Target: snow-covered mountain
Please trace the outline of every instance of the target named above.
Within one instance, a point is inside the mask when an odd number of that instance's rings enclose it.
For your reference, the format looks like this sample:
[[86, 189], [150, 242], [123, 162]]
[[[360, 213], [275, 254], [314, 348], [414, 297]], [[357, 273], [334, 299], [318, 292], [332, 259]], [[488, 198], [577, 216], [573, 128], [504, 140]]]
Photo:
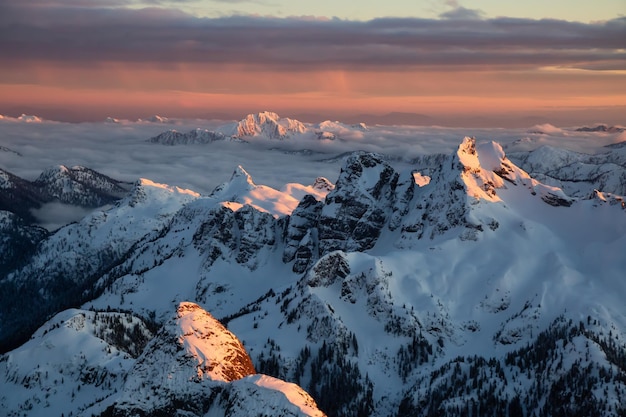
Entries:
[[62, 165], [47, 168], [35, 181], [28, 181], [0, 168], [0, 210], [10, 211], [28, 221], [36, 221], [32, 210], [39, 209], [47, 203], [55, 202], [84, 207], [97, 207], [112, 203], [125, 195], [128, 191], [130, 184], [115, 180], [88, 168], [80, 166], [67, 167]]
[[[146, 180], [137, 182], [127, 197], [51, 234], [23, 238], [39, 240], [34, 250], [0, 277], [0, 335], [4, 352], [0, 360], [0, 407], [10, 415], [90, 414], [105, 416], [138, 415], [296, 415], [371, 416], [528, 416], [585, 415], [620, 416], [626, 412], [626, 313], [624, 309], [626, 256], [626, 208], [621, 177], [606, 181], [580, 176], [571, 167], [579, 163], [623, 167], [623, 146], [611, 146], [603, 154], [587, 155], [545, 148], [507, 156], [499, 143], [464, 138], [454, 153], [423, 156], [399, 167], [383, 155], [357, 151], [347, 156], [334, 184], [320, 177], [312, 186], [288, 184], [280, 190], [257, 184], [243, 167], [237, 167], [231, 179], [206, 196]], [[565, 185], [586, 181], [597, 190], [589, 193]], [[563, 188], [548, 178], [554, 170], [561, 170]]]
[[96, 207], [111, 203], [125, 195], [129, 189], [128, 185], [85, 167], [79, 166], [68, 167], [61, 165], [50, 168], [42, 173], [33, 183], [35, 186], [62, 202], [68, 204], [91, 207]]
[[296, 139], [302, 137], [308, 138], [312, 137], [322, 140], [333, 140], [347, 136], [353, 136], [355, 132], [359, 132], [367, 129], [366, 124], [348, 125], [338, 122], [325, 121], [318, 124], [303, 123], [294, 119], [284, 118], [273, 112], [265, 112], [250, 114], [238, 122], [224, 124], [212, 130], [197, 128], [185, 133], [174, 130], [169, 130], [149, 139], [149, 142], [158, 144], [171, 145], [205, 144], [224, 140], [247, 141], [256, 138], [276, 140]]
[[606, 146], [600, 153], [591, 155], [549, 146], [542, 146], [530, 152], [512, 154], [511, 159], [533, 176], [545, 183], [559, 187], [570, 196], [583, 198], [591, 196], [595, 190], [621, 195], [626, 195], [626, 143], [620, 143]]

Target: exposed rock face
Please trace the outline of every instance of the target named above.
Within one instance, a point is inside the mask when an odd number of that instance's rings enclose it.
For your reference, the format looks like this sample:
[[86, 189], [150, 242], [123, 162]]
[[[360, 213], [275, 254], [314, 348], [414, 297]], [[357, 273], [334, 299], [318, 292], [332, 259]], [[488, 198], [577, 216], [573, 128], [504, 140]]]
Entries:
[[232, 211], [226, 207], [221, 207], [211, 212], [207, 219], [202, 223], [193, 236], [193, 243], [197, 250], [202, 254], [206, 254], [206, 259], [205, 264], [208, 266], [212, 265], [217, 259], [224, 255], [234, 252], [237, 248], [237, 243], [235, 235], [236, 220]]
[[306, 195], [301, 201], [289, 218], [285, 239], [285, 248], [283, 254], [283, 262], [289, 262], [296, 259], [293, 268], [294, 272], [302, 272], [307, 269], [309, 265], [317, 259], [319, 249], [317, 244], [318, 238], [317, 225], [323, 204], [310, 195]]
[[426, 237], [433, 239], [454, 228], [463, 227], [460, 238], [466, 240], [476, 240], [480, 232], [489, 229], [494, 230], [498, 228], [498, 222], [487, 210], [483, 210], [484, 205], [489, 204], [504, 206], [497, 190], [517, 186], [526, 188], [529, 194], [536, 195], [550, 205], [570, 205], [573, 200], [556, 187], [547, 186], [533, 179], [525, 172], [513, 164], [505, 155], [501, 146], [493, 142], [481, 144], [478, 148], [475, 139], [466, 137], [455, 154], [439, 159], [439, 166], [429, 167], [428, 174], [431, 178], [429, 184], [415, 189], [411, 207], [401, 221], [401, 237], [397, 245], [401, 247], [411, 246], [410, 240]]
[[185, 133], [174, 130], [169, 130], [149, 139], [148, 142], [171, 146], [178, 145], [201, 144], [205, 144], [217, 141], [232, 140], [233, 138], [218, 132], [197, 128]]
[[246, 205], [236, 211], [224, 206], [219, 206], [208, 211], [206, 217], [192, 237], [194, 245], [201, 253], [206, 254], [205, 266], [210, 266], [219, 258], [225, 259], [235, 254], [236, 262], [247, 265], [251, 269], [255, 269], [261, 260], [258, 255], [262, 248], [271, 249], [276, 242], [278, 226], [276, 219], [271, 215]]
[[215, 381], [230, 382], [255, 373], [252, 361], [240, 341], [220, 323], [198, 305], [190, 302], [181, 302], [178, 307], [176, 315], [176, 325], [179, 345], [184, 348], [186, 358], [191, 357], [195, 360], [195, 377], [201, 379], [208, 378]]
[[[241, 167], [230, 182], [208, 197], [142, 179], [130, 193], [107, 211], [98, 211], [43, 238], [29, 261], [0, 279], [0, 322], [0, 341], [34, 337], [0, 360], [0, 396], [0, 408], [16, 415], [31, 407], [34, 416], [51, 410], [101, 416], [171, 416], [322, 415], [310, 397], [290, 380], [305, 388], [323, 409], [336, 416], [379, 415], [480, 415], [479, 410], [500, 415], [556, 415], [566, 410], [585, 416], [591, 408], [609, 416], [622, 415], [625, 387], [623, 292], [624, 197], [596, 190], [592, 199], [572, 199], [556, 186], [539, 183], [507, 158], [499, 145], [465, 138], [454, 155], [423, 157], [401, 174], [395, 171], [378, 155], [359, 153], [347, 157], [336, 188], [325, 196], [305, 195], [289, 215], [276, 216], [245, 200], [253, 195], [266, 197], [273, 191], [257, 186]], [[87, 302], [86, 308], [127, 308], [136, 314], [75, 311], [62, 320], [72, 329], [47, 325], [33, 334], [29, 327], [62, 308]], [[13, 214], [0, 214], [0, 237], [17, 233], [27, 245], [40, 239], [36, 229], [23, 228]], [[84, 343], [72, 343], [71, 354], [59, 355], [58, 336], [84, 332], [96, 323], [83, 340], [94, 344], [85, 356]], [[275, 377], [255, 374], [249, 357], [234, 334], [245, 340], [257, 370]], [[204, 310], [205, 306], [230, 326], [232, 334]], [[77, 386], [83, 387], [79, 402], [70, 401]], [[44, 382], [45, 370], [54, 370], [54, 377]], [[333, 189], [327, 181], [320, 180], [319, 188]], [[16, 354], [25, 359], [16, 367]], [[585, 394], [601, 392], [599, 399]]]
[[320, 253], [324, 254], [337, 249], [355, 251], [361, 251], [369, 249], [374, 245], [393, 205], [394, 194], [398, 181], [398, 175], [390, 165], [377, 155], [364, 153], [357, 153], [349, 157], [341, 171], [334, 190], [327, 195], [324, 206], [321, 211], [319, 223], [319, 241]]
[[238, 252], [236, 259], [238, 263], [245, 264], [251, 269], [255, 269], [262, 260], [258, 255], [264, 247], [270, 249], [275, 245], [277, 232], [276, 228], [277, 223], [273, 216], [268, 213], [262, 212], [248, 205], [246, 205], [234, 213], [238, 228], [239, 239]]
[[325, 256], [317, 262], [307, 276], [306, 281], [306, 285], [313, 287], [327, 287], [346, 278], [350, 273], [350, 266], [345, 253], [341, 251], [336, 251]]

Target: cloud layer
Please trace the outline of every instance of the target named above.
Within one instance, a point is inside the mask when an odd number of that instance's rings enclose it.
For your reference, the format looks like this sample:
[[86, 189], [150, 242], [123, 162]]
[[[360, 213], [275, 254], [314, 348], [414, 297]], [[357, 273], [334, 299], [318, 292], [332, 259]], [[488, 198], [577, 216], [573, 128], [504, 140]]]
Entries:
[[121, 0], [94, 3], [75, 0], [71, 2], [15, 1], [4, 4], [0, 19], [0, 49], [12, 52], [2, 55], [2, 65], [30, 61], [68, 62], [74, 65], [91, 65], [95, 62], [118, 62], [169, 65], [182, 62], [215, 65], [233, 64], [293, 71], [323, 69], [372, 70], [379, 68], [408, 69], [426, 67], [495, 67], [533, 68], [551, 66], [592, 69], [626, 69], [626, 17], [598, 23], [502, 18], [483, 20], [476, 11], [460, 8], [447, 14], [445, 19], [391, 18], [375, 19], [366, 22], [315, 18], [280, 18], [253, 16], [237, 16], [218, 18], [199, 18], [173, 9], [153, 8], [137, 9], [113, 7], [125, 3]]
[[388, 155], [399, 169], [414, 169], [413, 158], [426, 154], [455, 152], [464, 136], [475, 136], [478, 141], [496, 141], [509, 147], [506, 152], [522, 149], [531, 149], [544, 145], [558, 146], [591, 153], [601, 150], [601, 146], [626, 139], [624, 134], [598, 134], [559, 129], [549, 125], [520, 129], [484, 129], [395, 126], [372, 126], [365, 131], [342, 132], [340, 140], [319, 140], [313, 137], [297, 140], [274, 140], [252, 139], [249, 143], [227, 142], [215, 142], [205, 145], [190, 145], [168, 146], [149, 143], [147, 139], [171, 128], [184, 132], [196, 128], [214, 129], [224, 122], [179, 120], [172, 124], [138, 122], [70, 124], [46, 121], [33, 123], [6, 118], [0, 120], [0, 145], [9, 151], [0, 151], [0, 168], [33, 181], [46, 168], [60, 164], [68, 166], [83, 165], [115, 178], [127, 181], [134, 181], [141, 177], [207, 194], [220, 184], [229, 180], [232, 173], [239, 164], [250, 173], [256, 183], [279, 189], [289, 182], [311, 185], [317, 176], [323, 176], [334, 182], [338, 176], [344, 154], [358, 150], [370, 151]]

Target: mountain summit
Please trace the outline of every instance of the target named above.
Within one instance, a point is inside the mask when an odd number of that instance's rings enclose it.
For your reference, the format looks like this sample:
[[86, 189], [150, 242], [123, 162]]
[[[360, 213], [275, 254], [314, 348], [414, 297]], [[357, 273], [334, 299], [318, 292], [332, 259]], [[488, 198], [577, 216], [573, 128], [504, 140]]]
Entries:
[[234, 131], [232, 135], [239, 138], [262, 136], [271, 139], [285, 139], [294, 134], [306, 132], [307, 128], [300, 122], [296, 120], [287, 118], [282, 118], [276, 113], [266, 111], [255, 114], [250, 114], [236, 124]]

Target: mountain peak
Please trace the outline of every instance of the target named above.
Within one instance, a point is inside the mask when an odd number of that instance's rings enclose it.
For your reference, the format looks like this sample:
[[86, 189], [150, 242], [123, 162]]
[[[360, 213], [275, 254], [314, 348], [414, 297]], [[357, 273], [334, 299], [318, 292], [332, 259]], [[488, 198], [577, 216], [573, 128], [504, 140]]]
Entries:
[[68, 167], [64, 165], [56, 165], [44, 170], [40, 175], [32, 184], [41, 189], [47, 194], [63, 203], [79, 205], [89, 207], [95, 207], [114, 202], [127, 193], [126, 184], [91, 169], [81, 166], [76, 166]]
[[250, 174], [240, 165], [234, 170], [229, 181], [221, 184], [215, 188], [211, 194], [211, 196], [216, 198], [223, 202], [235, 202], [244, 203], [240, 199], [256, 187]]
[[207, 378], [216, 381], [230, 382], [255, 373], [254, 367], [248, 354], [239, 340], [210, 314], [195, 303], [187, 302], [181, 302], [178, 306], [176, 316], [176, 322], [179, 329], [178, 342], [185, 350], [187, 354], [197, 359], [197, 375], [200, 379]]
[[327, 191], [328, 192], [334, 189], [334, 185], [326, 178], [324, 177], [317, 177], [311, 187], [317, 190]]
[[282, 118], [274, 112], [265, 111], [255, 114], [248, 114], [245, 118], [238, 122], [235, 128], [234, 136], [239, 138], [253, 136], [263, 136], [272, 139], [287, 139], [291, 134], [298, 133], [303, 133], [307, 130], [303, 123], [296, 120], [287, 118]]
[[[480, 154], [477, 150], [475, 138], [465, 137], [458, 149], [456, 155], [462, 167], [461, 178], [465, 185], [468, 195], [478, 199], [483, 199], [491, 201], [499, 201], [499, 197], [496, 195], [495, 188], [501, 188], [504, 184], [502, 178], [496, 175], [493, 171], [496, 167], [500, 167], [504, 153], [501, 147], [493, 142], [484, 146], [480, 146]], [[481, 162], [486, 163], [493, 168], [483, 168]]]
[[230, 181], [232, 182], [236, 181], [237, 183], [246, 184], [253, 187], [255, 185], [251, 176], [241, 165], [238, 165], [236, 169], [234, 171], [231, 177]]

